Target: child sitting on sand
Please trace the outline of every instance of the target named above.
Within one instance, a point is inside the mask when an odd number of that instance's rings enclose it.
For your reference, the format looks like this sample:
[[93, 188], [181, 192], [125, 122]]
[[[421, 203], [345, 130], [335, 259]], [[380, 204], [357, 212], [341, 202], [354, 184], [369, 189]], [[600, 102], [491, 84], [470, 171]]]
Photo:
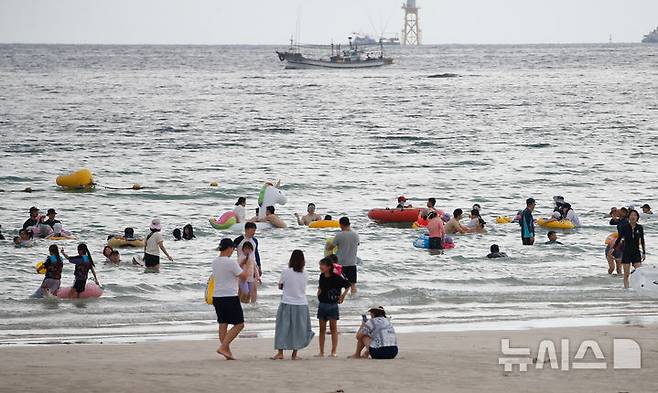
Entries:
[[329, 257], [325, 257], [320, 262], [320, 274], [317, 294], [319, 302], [317, 316], [319, 323], [319, 357], [324, 357], [324, 353], [327, 322], [329, 322], [332, 343], [331, 352], [331, 357], [336, 357], [338, 341], [338, 335], [337, 322], [339, 319], [339, 304], [342, 304], [351, 287], [351, 283], [341, 276], [335, 273], [333, 260]]
[[256, 303], [257, 299], [257, 286], [260, 282], [260, 277], [256, 262], [253, 244], [249, 241], [243, 242], [242, 250], [242, 254], [238, 256], [238, 262], [241, 268], [245, 271], [249, 269], [255, 273], [244, 281], [240, 281], [239, 286], [239, 292], [240, 300], [244, 303]]

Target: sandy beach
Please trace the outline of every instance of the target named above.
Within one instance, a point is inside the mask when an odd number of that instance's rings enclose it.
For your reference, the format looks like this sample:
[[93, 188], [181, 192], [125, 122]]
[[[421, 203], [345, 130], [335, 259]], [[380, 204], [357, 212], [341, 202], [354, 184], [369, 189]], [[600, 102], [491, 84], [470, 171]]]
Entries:
[[[536, 329], [519, 331], [485, 331], [399, 334], [401, 353], [394, 361], [347, 360], [354, 341], [351, 335], [342, 335], [338, 359], [318, 359], [313, 357], [317, 348], [317, 341], [301, 353], [302, 361], [272, 361], [267, 358], [273, 354], [272, 339], [239, 339], [234, 343], [233, 350], [239, 361], [226, 361], [215, 354], [217, 341], [176, 341], [115, 345], [44, 345], [0, 348], [2, 392], [66, 392], [82, 390], [86, 392], [179, 392], [183, 391], [260, 392], [423, 392], [427, 391], [470, 392], [482, 391], [497, 392], [654, 392], [658, 383], [658, 329], [654, 326], [626, 326]], [[593, 370], [571, 369], [567, 371], [551, 369], [547, 360], [541, 371], [532, 363], [524, 373], [515, 365], [513, 372], [506, 372], [498, 360], [502, 355], [500, 339], [510, 338], [510, 348], [531, 347], [530, 359], [536, 358], [539, 341], [546, 339], [553, 340], [560, 356], [560, 339], [568, 338], [570, 342], [570, 356], [572, 360], [582, 340], [596, 340], [606, 359], [606, 369]], [[642, 349], [642, 369], [613, 369], [612, 348], [614, 338], [634, 339]], [[595, 360], [591, 349], [583, 361]]]

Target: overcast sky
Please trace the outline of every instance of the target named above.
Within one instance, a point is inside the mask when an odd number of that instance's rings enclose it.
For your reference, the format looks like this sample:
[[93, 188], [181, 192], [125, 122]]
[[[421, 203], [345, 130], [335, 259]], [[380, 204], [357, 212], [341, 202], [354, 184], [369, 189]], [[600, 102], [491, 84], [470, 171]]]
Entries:
[[[385, 31], [390, 35], [398, 34], [402, 28], [403, 13], [400, 0], [204, 0], [0, 0], [0, 43], [100, 43], [123, 44], [285, 44], [300, 25], [301, 43], [324, 43], [344, 41], [351, 31], [375, 34]], [[606, 42], [611, 34], [615, 42], [637, 42], [658, 24], [658, 0], [419, 0], [423, 44], [459, 43], [561, 43]]]

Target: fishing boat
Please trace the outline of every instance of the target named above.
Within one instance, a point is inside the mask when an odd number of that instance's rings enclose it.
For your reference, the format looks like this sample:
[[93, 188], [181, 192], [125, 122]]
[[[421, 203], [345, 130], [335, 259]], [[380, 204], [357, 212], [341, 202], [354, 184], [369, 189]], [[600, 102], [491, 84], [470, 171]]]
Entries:
[[321, 68], [344, 69], [367, 68], [379, 67], [392, 64], [394, 59], [384, 56], [383, 44], [380, 40], [379, 46], [379, 50], [364, 50], [352, 41], [352, 37], [348, 37], [349, 41], [349, 49], [342, 50], [340, 45], [331, 44], [331, 55], [327, 58], [314, 58], [305, 56], [302, 52], [299, 45], [294, 45], [293, 40], [290, 41], [290, 46], [287, 51], [282, 52], [276, 51], [278, 57], [281, 62], [285, 62], [285, 69], [306, 69]]
[[657, 28], [648, 34], [643, 37], [642, 43], [658, 43], [658, 26]]
[[371, 36], [367, 34], [363, 35], [356, 33], [354, 33], [354, 43], [361, 46], [372, 45], [377, 45], [381, 42], [382, 45], [387, 46], [400, 46], [400, 40], [398, 36], [392, 37], [380, 37], [378, 40]]

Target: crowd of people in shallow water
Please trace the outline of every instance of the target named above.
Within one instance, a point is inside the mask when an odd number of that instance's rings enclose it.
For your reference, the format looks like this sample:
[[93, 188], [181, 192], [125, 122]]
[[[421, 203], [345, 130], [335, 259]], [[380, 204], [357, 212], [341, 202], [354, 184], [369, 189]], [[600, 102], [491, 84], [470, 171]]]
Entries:
[[[220, 345], [217, 352], [228, 360], [235, 359], [230, 346], [245, 326], [241, 303], [257, 303], [258, 288], [264, 278], [257, 234], [257, 222], [267, 222], [278, 228], [287, 227], [282, 219], [275, 215], [275, 207], [259, 205], [253, 218], [246, 218], [246, 197], [239, 197], [233, 210], [237, 222], [243, 225], [244, 233], [234, 239], [224, 237], [219, 243], [219, 255], [211, 262], [214, 281], [212, 303], [216, 312]], [[319, 322], [319, 357], [336, 356], [338, 343], [338, 322], [340, 318], [340, 306], [349, 296], [357, 293], [360, 239], [347, 216], [338, 220], [339, 231], [325, 243], [325, 256], [318, 262], [320, 271], [317, 283], [318, 306], [316, 316]], [[292, 359], [298, 359], [298, 351], [308, 346], [314, 336], [306, 292], [309, 279], [303, 250], [294, 250], [278, 282], [282, 296], [276, 317], [274, 345], [276, 351], [272, 359], [284, 359], [284, 351], [292, 350]], [[607, 242], [605, 253], [609, 274], [623, 274], [625, 288], [629, 287], [630, 266], [639, 267], [646, 258], [644, 229], [639, 220], [654, 215], [649, 205], [644, 203], [640, 212], [631, 207], [612, 208], [608, 215], [610, 224], [617, 230]], [[66, 297], [75, 298], [85, 292], [90, 272], [96, 285], [100, 286], [92, 254], [84, 242], [77, 246], [77, 255], [69, 256], [64, 249], [52, 243], [48, 248], [48, 255], [37, 268], [46, 275], [33, 297], [50, 297], [65, 290]], [[468, 223], [462, 224], [464, 211], [456, 208], [451, 215], [437, 208], [435, 198], [429, 198], [419, 213], [416, 225], [426, 228], [429, 238], [429, 248], [441, 251], [454, 235], [485, 234], [487, 225], [481, 214], [482, 208], [478, 203], [471, 207]], [[140, 250], [139, 255], [131, 258], [131, 264], [143, 267], [146, 272], [159, 272], [161, 253], [173, 262], [172, 257], [165, 246], [160, 219], [153, 219], [145, 237], [136, 236], [134, 228], [125, 228], [122, 235], [109, 235], [101, 254], [107, 264], [122, 264], [119, 247], [135, 247]], [[354, 358], [393, 359], [398, 352], [395, 330], [382, 306], [375, 306], [362, 316], [362, 325], [357, 331]], [[37, 207], [30, 207], [28, 218], [13, 240], [16, 247], [34, 246], [34, 239], [59, 240], [74, 239], [73, 234], [65, 229], [54, 208], [48, 209], [44, 216]], [[520, 226], [521, 244], [530, 246], [536, 243], [534, 210], [537, 202], [528, 197], [525, 209], [518, 211], [512, 221]], [[555, 196], [554, 211], [544, 222], [569, 220], [577, 229], [582, 225], [571, 205], [560, 196]], [[308, 203], [306, 215], [295, 214], [296, 224], [306, 227], [320, 220], [332, 220], [332, 216], [317, 214], [315, 203]], [[189, 241], [195, 239], [194, 228], [188, 224], [180, 228], [175, 228], [172, 233], [174, 241]], [[71, 288], [60, 288], [65, 260], [74, 265], [73, 284]], [[497, 244], [491, 244], [487, 258], [509, 258]], [[562, 245], [555, 230], [549, 230], [545, 244]], [[414, 208], [405, 197], [400, 196], [396, 208], [402, 211]], [[328, 324], [331, 341], [330, 351], [324, 349]], [[264, 216], [258, 214], [263, 207], [267, 211]], [[279, 187], [270, 182], [266, 186]], [[0, 240], [4, 237], [0, 226]]]

